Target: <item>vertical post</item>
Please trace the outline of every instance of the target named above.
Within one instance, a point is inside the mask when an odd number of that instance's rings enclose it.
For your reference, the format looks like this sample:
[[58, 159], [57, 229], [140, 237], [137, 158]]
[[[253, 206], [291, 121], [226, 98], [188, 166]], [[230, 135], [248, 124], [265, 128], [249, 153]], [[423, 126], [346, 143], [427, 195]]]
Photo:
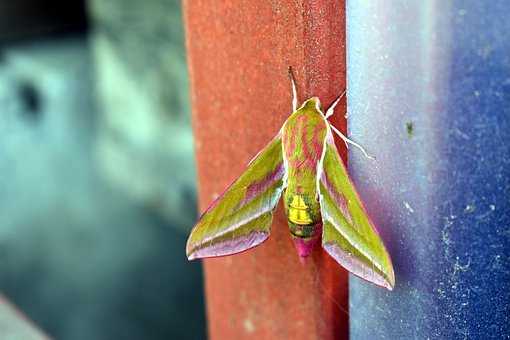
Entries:
[[[282, 124], [291, 112], [291, 92], [286, 69], [292, 65], [297, 79], [299, 96], [303, 100], [313, 95], [319, 96], [324, 106], [328, 105], [345, 89], [345, 18], [343, 1], [316, 0], [302, 1], [286, 0], [266, 2], [258, 1], [215, 1], [193, 0], [184, 2], [195, 144], [198, 170], [200, 207], [201, 211], [233, 180], [240, 175], [250, 159], [277, 134]], [[291, 240], [282, 208], [280, 205], [273, 221], [272, 232], [268, 241], [251, 251], [233, 256], [204, 260], [209, 331], [211, 339], [261, 338], [324, 339], [347, 338], [347, 274], [327, 255], [318, 248], [305, 265], [301, 265]], [[335, 126], [345, 129], [344, 107], [340, 106], [334, 120]]]
[[375, 165], [353, 154], [350, 164], [361, 195], [387, 243], [394, 260], [396, 286], [393, 293], [375, 289], [356, 279], [351, 279], [351, 336], [358, 339], [504, 339], [510, 336], [509, 310], [510, 302], [510, 208], [509, 204], [510, 182], [510, 78], [509, 1], [497, 0], [486, 3], [470, 0], [460, 2], [391, 0], [387, 2], [349, 1], [347, 10], [348, 50], [349, 122], [350, 134], [378, 158]]

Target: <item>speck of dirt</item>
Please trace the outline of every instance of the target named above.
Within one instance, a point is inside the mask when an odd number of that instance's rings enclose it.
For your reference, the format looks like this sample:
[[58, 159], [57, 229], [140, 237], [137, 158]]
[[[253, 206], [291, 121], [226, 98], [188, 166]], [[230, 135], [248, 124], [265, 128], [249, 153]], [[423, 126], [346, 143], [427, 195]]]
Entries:
[[249, 318], [245, 319], [243, 323], [244, 328], [247, 333], [253, 333], [255, 331], [255, 327], [253, 323]]
[[406, 129], [408, 138], [412, 138], [414, 135], [414, 123], [411, 121], [410, 121], [406, 123]]

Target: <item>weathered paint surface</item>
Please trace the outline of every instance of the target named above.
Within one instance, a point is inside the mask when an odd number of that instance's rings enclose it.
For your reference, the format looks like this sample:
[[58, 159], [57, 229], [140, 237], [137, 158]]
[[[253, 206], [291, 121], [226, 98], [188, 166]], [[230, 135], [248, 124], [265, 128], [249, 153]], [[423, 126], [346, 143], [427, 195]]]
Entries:
[[388, 1], [349, 1], [347, 11], [348, 47], [349, 129], [352, 136], [377, 157], [376, 167], [368, 163], [354, 151], [349, 162], [358, 189], [392, 255], [397, 281], [393, 292], [378, 290], [355, 278], [351, 279], [351, 336], [355, 339], [510, 339], [510, 329], [510, 40], [509, 1], [416, 1], [392, 0]]
[[[213, 1], [194, 0], [184, 2], [196, 153], [198, 166], [200, 207], [202, 211], [230, 182], [241, 174], [249, 160], [276, 134], [290, 113], [291, 94], [287, 74], [288, 65], [294, 68], [301, 100], [317, 95], [325, 107], [345, 88], [345, 21], [343, 1], [281, 1], [265, 2], [243, 1]], [[340, 339], [347, 338], [347, 275], [332, 258], [318, 247], [303, 266], [300, 262], [288, 233], [287, 220], [280, 205], [275, 215], [270, 238], [262, 245], [245, 254], [205, 261], [207, 308], [210, 335], [211, 339], [246, 338]], [[342, 131], [345, 127], [345, 105], [340, 105], [332, 121]], [[344, 145], [338, 144], [341, 151]]]

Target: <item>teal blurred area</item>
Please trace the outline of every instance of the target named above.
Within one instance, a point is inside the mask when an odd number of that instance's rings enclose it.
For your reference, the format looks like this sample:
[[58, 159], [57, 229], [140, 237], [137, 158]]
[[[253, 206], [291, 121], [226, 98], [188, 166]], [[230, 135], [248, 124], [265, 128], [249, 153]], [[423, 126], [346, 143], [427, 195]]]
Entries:
[[[50, 337], [57, 339], [200, 339], [205, 337], [205, 324], [201, 264], [187, 262], [184, 249], [187, 233], [196, 218], [195, 175], [180, 5], [179, 1], [103, 1], [77, 2], [75, 9], [67, 8], [60, 16], [68, 18], [59, 23], [59, 11], [46, 15], [41, 2], [24, 0], [19, 9], [11, 5], [9, 16], [17, 16], [30, 27], [0, 27], [0, 291]], [[48, 6], [59, 6], [59, 1], [48, 1]], [[69, 23], [69, 17], [76, 17], [76, 26]]]

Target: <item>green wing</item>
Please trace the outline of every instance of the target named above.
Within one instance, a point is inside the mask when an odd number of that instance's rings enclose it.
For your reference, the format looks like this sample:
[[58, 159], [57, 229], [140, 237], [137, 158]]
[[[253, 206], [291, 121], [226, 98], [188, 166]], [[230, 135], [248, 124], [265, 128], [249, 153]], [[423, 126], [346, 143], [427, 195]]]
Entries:
[[198, 258], [213, 257], [234, 254], [256, 246], [266, 240], [269, 235], [274, 209], [281, 195], [284, 186], [285, 168], [283, 160], [281, 135], [279, 135], [264, 148], [249, 165], [247, 169], [206, 211], [201, 217], [193, 229], [188, 239], [187, 246], [187, 255], [190, 260]]
[[325, 143], [325, 150], [319, 182], [320, 201], [323, 224], [322, 246], [335, 260], [352, 273], [364, 279], [392, 290], [395, 282], [393, 267], [388, 253], [370, 218], [367, 214], [334, 144], [333, 137], [330, 130]]

